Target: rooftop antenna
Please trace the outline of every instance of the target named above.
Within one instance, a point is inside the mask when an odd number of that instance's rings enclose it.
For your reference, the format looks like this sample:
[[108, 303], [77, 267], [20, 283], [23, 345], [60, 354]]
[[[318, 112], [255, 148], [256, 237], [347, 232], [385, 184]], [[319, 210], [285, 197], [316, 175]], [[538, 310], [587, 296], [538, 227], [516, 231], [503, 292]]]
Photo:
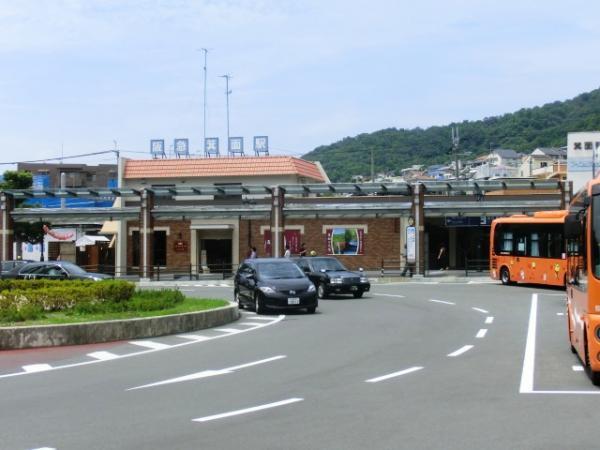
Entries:
[[207, 56], [209, 49], [207, 48], [201, 48], [200, 51], [204, 52], [204, 64], [203, 68], [204, 74], [204, 92], [203, 99], [204, 97], [203, 108], [203, 146], [206, 141], [207, 115]]
[[459, 151], [458, 153], [460, 139], [458, 126], [456, 126], [451, 128], [453, 150], [455, 158], [456, 178], [456, 180], [459, 180], [460, 176], [459, 159]]
[[227, 140], [229, 146], [230, 132], [230, 128], [229, 107], [229, 96], [232, 92], [229, 88], [229, 80], [232, 78], [230, 74], [225, 74], [220, 76], [220, 77], [225, 78], [226, 84], [226, 92], [225, 90], [226, 98], [226, 103], [227, 125]]

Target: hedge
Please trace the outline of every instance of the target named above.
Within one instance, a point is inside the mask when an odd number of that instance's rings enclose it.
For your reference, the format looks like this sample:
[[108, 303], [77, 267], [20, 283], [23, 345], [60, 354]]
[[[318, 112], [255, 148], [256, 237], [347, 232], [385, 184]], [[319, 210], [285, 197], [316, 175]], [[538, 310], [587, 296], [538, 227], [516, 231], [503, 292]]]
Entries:
[[127, 304], [134, 298], [135, 290], [135, 284], [120, 280], [92, 281], [31, 280], [0, 280], [0, 321], [20, 321], [41, 317], [45, 312], [62, 311], [81, 311], [107, 309], [127, 310]]

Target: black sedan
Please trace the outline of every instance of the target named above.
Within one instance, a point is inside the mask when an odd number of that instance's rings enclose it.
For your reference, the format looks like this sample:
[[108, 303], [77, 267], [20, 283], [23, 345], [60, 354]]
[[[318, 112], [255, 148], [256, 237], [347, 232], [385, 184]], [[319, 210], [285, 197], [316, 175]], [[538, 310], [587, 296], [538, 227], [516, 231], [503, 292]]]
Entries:
[[240, 266], [234, 278], [234, 297], [240, 309], [247, 306], [255, 309], [258, 314], [264, 313], [268, 308], [284, 310], [297, 309], [305, 309], [310, 313], [314, 313], [318, 305], [317, 293], [314, 285], [299, 268], [298, 266], [288, 259], [276, 258], [258, 258], [245, 260]]
[[33, 261], [25, 260], [6, 260], [8, 261], [3, 261], [0, 263], [2, 276], [3, 276], [16, 269], [17, 268]]
[[370, 283], [367, 276], [362, 272], [352, 272], [345, 268], [336, 258], [330, 257], [303, 257], [293, 259], [296, 263], [308, 276], [317, 288], [319, 298], [325, 298], [332, 294], [351, 294], [356, 298], [361, 298], [364, 292], [370, 291]]
[[46, 262], [32, 262], [15, 268], [11, 271], [3, 275], [3, 278], [22, 279], [53, 279], [62, 280], [66, 279], [81, 280], [90, 280], [97, 281], [112, 278], [111, 276], [99, 273], [88, 272], [75, 264], [67, 261], [48, 261]]

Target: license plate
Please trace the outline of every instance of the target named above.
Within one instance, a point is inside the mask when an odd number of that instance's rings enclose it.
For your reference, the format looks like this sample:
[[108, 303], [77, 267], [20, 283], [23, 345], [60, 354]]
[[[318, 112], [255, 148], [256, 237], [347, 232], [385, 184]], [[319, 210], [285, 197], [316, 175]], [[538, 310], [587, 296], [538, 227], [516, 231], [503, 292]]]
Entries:
[[298, 298], [288, 298], [288, 305], [298, 305], [300, 303], [300, 299]]
[[357, 291], [358, 289], [358, 287], [356, 286], [351, 286], [351, 291]]

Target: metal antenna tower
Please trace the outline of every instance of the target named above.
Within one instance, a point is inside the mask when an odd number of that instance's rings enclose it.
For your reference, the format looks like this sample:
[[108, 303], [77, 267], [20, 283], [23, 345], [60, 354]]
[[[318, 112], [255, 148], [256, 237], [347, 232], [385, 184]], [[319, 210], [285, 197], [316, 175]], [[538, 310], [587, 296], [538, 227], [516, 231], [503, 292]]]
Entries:
[[229, 96], [232, 92], [229, 88], [229, 80], [232, 78], [230, 74], [226, 74], [219, 77], [225, 78], [226, 84], [226, 92], [225, 90], [226, 98], [226, 102], [227, 124], [227, 142], [229, 146], [230, 132], [230, 126], [229, 105]]
[[203, 147], [205, 144], [206, 140], [207, 106], [207, 60], [208, 48], [203, 48], [200, 50], [204, 52], [204, 65], [203, 69], [204, 73], [204, 93], [203, 114]]
[[458, 152], [460, 139], [458, 126], [456, 126], [451, 128], [452, 137], [452, 141], [453, 151], [455, 159], [456, 179], [458, 180], [460, 179], [459, 150]]

